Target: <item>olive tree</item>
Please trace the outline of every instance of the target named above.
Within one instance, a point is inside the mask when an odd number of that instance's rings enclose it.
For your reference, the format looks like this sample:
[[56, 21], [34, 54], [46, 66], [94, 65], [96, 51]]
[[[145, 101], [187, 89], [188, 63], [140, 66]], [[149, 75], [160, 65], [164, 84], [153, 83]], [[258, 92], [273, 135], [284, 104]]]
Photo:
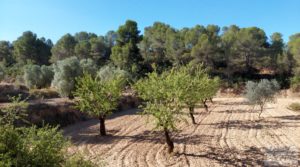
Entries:
[[143, 113], [148, 116], [154, 118], [155, 129], [163, 130], [168, 148], [169, 153], [173, 152], [174, 147], [174, 143], [171, 139], [170, 134], [171, 131], [176, 129], [176, 123], [181, 119], [182, 115], [180, 112], [183, 106], [181, 101], [182, 95], [181, 91], [182, 91], [183, 84], [181, 84], [181, 80], [184, 75], [179, 75], [173, 70], [170, 72], [165, 72], [160, 75], [158, 75], [156, 71], [147, 75], [147, 78], [142, 79], [137, 82], [133, 87], [137, 93], [139, 97], [146, 101], [145, 105], [143, 107]]
[[100, 69], [97, 73], [97, 77], [102, 80], [107, 80], [111, 79], [115, 77], [119, 77], [123, 81], [126, 82], [122, 84], [125, 84], [133, 79], [132, 78], [132, 77], [130, 73], [124, 70], [122, 70], [119, 68], [113, 66], [107, 65], [101, 68]]
[[263, 111], [264, 107], [267, 102], [274, 102], [275, 100], [275, 95], [278, 91], [281, 88], [276, 80], [271, 80], [263, 79], [258, 82], [248, 81], [246, 84], [246, 89], [245, 96], [251, 104], [255, 105], [259, 105], [260, 108], [259, 117], [260, 118]]
[[71, 57], [57, 62], [53, 65], [54, 75], [54, 77], [52, 82], [52, 86], [57, 89], [57, 90], [62, 97], [72, 97], [72, 92], [75, 88], [75, 78], [82, 75], [82, 69], [80, 65], [80, 61], [75, 57]]
[[26, 86], [30, 88], [40, 88], [50, 86], [52, 80], [54, 75], [53, 70], [51, 66], [47, 66], [43, 65], [42, 66], [36, 65], [28, 65], [25, 69], [23, 77]]
[[101, 80], [97, 78], [93, 78], [90, 74], [84, 74], [83, 76], [76, 79], [76, 88], [74, 94], [79, 99], [76, 103], [77, 108], [81, 110], [82, 112], [86, 112], [91, 115], [98, 117], [100, 124], [100, 136], [106, 136], [105, 121], [106, 117], [112, 113], [112, 111], [116, 109], [118, 105], [118, 101], [121, 95], [122, 89], [122, 79], [116, 77], [112, 79], [106, 80]]
[[80, 65], [84, 73], [88, 73], [92, 75], [94, 78], [96, 75], [97, 71], [97, 67], [96, 63], [93, 59], [87, 58], [89, 59], [84, 59], [80, 60]]

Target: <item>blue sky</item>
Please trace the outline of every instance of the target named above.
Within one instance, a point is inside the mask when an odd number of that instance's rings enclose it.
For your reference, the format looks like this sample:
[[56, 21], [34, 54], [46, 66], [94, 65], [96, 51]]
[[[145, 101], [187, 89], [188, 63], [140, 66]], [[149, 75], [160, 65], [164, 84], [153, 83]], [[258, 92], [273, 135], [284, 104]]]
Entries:
[[55, 42], [63, 35], [67, 33], [73, 33], [83, 31], [93, 32], [99, 35], [103, 35], [110, 30], [115, 30], [129, 18], [138, 22], [139, 29], [143, 31], [144, 27], [152, 25], [156, 21], [161, 21], [167, 23], [176, 28], [191, 27], [197, 24], [205, 25], [210, 24], [215, 24], [221, 26], [226, 26], [235, 24], [241, 27], [256, 26], [264, 29], [269, 37], [274, 32], [281, 32], [284, 36], [286, 42], [289, 36], [300, 31], [300, 0], [146, 0], [48, 0], [0, 0], [0, 40], [7, 40], [11, 41], [15, 40], [25, 31], [30, 30], [36, 33], [39, 37], [43, 36], [51, 39]]

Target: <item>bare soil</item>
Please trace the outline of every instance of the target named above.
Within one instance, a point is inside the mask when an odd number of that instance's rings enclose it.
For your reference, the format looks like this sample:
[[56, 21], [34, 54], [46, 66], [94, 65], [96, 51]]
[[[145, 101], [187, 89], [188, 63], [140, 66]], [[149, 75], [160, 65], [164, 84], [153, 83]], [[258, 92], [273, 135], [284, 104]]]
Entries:
[[139, 115], [137, 110], [129, 110], [117, 113], [106, 121], [106, 127], [109, 135], [105, 137], [99, 136], [99, 124], [98, 120], [92, 120], [75, 124], [64, 129], [64, 133], [72, 139], [74, 146], [69, 148], [69, 152], [80, 152], [85, 154], [87, 158], [98, 164], [105, 162], [107, 166], [118, 167], [140, 167], [173, 166], [180, 167], [191, 166], [195, 167], [230, 166], [300, 166], [300, 113], [289, 110], [286, 108], [290, 103], [300, 101], [300, 99], [284, 98], [279, 98], [275, 104], [267, 104], [262, 115], [262, 119], [258, 119], [258, 107], [248, 106], [243, 98], [215, 98], [213, 104], [209, 104], [209, 112], [205, 112], [202, 108], [196, 110], [195, 117], [197, 124], [192, 126], [190, 119], [187, 118], [188, 123], [179, 123], [179, 127], [177, 132], [172, 133], [172, 137], [175, 143], [175, 153], [168, 156], [163, 133], [159, 131], [152, 131], [151, 118], [150, 123], [146, 124], [147, 117]]

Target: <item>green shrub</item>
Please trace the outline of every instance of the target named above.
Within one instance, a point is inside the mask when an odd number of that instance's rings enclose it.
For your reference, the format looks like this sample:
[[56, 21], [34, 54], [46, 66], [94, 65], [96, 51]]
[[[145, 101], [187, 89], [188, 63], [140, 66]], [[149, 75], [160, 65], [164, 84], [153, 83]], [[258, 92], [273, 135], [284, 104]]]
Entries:
[[260, 111], [259, 118], [263, 110], [264, 105], [268, 102], [273, 102], [276, 94], [280, 88], [280, 87], [277, 81], [275, 80], [270, 81], [266, 79], [264, 79], [257, 82], [248, 81], [246, 84], [246, 91], [245, 96], [251, 104], [258, 105], [260, 106]]
[[16, 128], [11, 125], [0, 126], [0, 166], [47, 166], [51, 167], [60, 166], [60, 164], [64, 162], [64, 150], [67, 145], [67, 141], [60, 132], [58, 132], [57, 128], [52, 128], [47, 126], [43, 128], [29, 127], [31, 128]]
[[290, 79], [291, 87], [292, 91], [299, 91], [300, 89], [300, 77], [299, 76], [295, 76]]
[[0, 66], [0, 81], [2, 81], [4, 79], [5, 75], [5, 71], [4, 67]]
[[103, 67], [98, 71], [97, 76], [100, 80], [110, 80], [116, 77], [122, 79], [124, 85], [131, 81], [132, 77], [131, 77], [130, 73], [126, 72], [128, 71], [122, 70], [113, 66], [110, 66], [108, 65]]
[[287, 108], [294, 111], [300, 111], [300, 103], [295, 103], [297, 102], [290, 104]]
[[52, 66], [48, 66], [42, 65], [41, 68], [42, 80], [42, 87], [45, 88], [51, 86], [51, 83], [53, 79], [54, 75], [53, 68]]
[[41, 71], [40, 66], [36, 65], [29, 65], [25, 68], [24, 77], [25, 85], [29, 88], [39, 88], [41, 87], [42, 75]]
[[97, 70], [97, 66], [95, 62], [96, 61], [92, 61], [94, 60], [87, 58], [89, 59], [83, 59], [80, 61], [80, 65], [84, 73], [87, 73], [93, 76], [94, 77], [96, 76]]
[[[85, 160], [82, 156], [76, 155], [69, 157], [63, 166], [66, 167], [91, 167], [95, 166], [91, 161]], [[103, 166], [105, 165], [101, 165], [99, 166]]]
[[34, 65], [30, 65], [26, 66], [23, 77], [24, 81], [26, 86], [32, 89], [33, 88], [38, 88], [49, 87], [53, 78], [54, 73], [53, 72], [52, 67], [43, 65], [44, 66]]
[[0, 110], [0, 166], [3, 167], [19, 166], [46, 167], [55, 167], [68, 166], [69, 163], [76, 164], [88, 167], [93, 166], [93, 164], [89, 162], [82, 159], [76, 159], [68, 157], [67, 150], [68, 145], [69, 147], [69, 141], [62, 134], [58, 129], [58, 127], [53, 127], [47, 126], [40, 128], [35, 127], [37, 126], [25, 127], [19, 127], [15, 126], [16, 121], [23, 120], [26, 116], [26, 111], [25, 109], [27, 105], [26, 101], [21, 101], [20, 97], [12, 97], [12, 103], [5, 108]]
[[54, 78], [52, 82], [52, 86], [57, 89], [57, 90], [62, 97], [66, 97], [71, 96], [71, 92], [75, 89], [75, 78], [81, 76], [82, 74], [82, 68], [81, 68], [79, 60], [75, 57], [71, 57], [60, 61], [53, 65], [54, 71]]

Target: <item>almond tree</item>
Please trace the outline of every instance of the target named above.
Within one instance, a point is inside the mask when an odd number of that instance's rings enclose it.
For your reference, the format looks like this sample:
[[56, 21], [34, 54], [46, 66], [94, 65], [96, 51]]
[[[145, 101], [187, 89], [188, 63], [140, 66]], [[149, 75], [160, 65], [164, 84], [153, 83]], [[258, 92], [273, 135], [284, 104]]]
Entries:
[[196, 124], [194, 117], [194, 109], [197, 103], [202, 102], [204, 107], [205, 107], [206, 111], [208, 111], [208, 107], [206, 104], [207, 99], [212, 99], [219, 87], [219, 80], [216, 78], [210, 79], [206, 73], [205, 69], [203, 69], [202, 65], [191, 67], [193, 66], [186, 66], [182, 67], [176, 72], [181, 73], [183, 73], [180, 75], [184, 75], [186, 76], [181, 78], [184, 80], [182, 93], [183, 93], [182, 98], [181, 98], [184, 104], [188, 107], [190, 116], [193, 124]]
[[118, 99], [120, 98], [123, 85], [120, 83], [125, 83], [118, 76], [112, 79], [106, 80], [100, 80], [97, 78], [94, 79], [90, 74], [86, 74], [82, 77], [77, 79], [76, 90], [74, 93], [75, 96], [78, 97], [78, 101], [76, 102], [76, 106], [82, 111], [94, 116], [98, 117], [100, 124], [100, 135], [105, 136], [106, 134], [105, 121], [108, 115], [112, 114], [112, 111], [116, 109], [118, 104]]
[[168, 153], [172, 153], [174, 148], [174, 144], [170, 136], [171, 131], [176, 129], [176, 123], [181, 119], [182, 115], [180, 112], [182, 108], [181, 98], [182, 98], [181, 94], [183, 84], [181, 82], [184, 76], [185, 75], [178, 75], [174, 69], [169, 72], [165, 72], [160, 75], [158, 75], [156, 71], [152, 73], [148, 74], [147, 78], [140, 80], [133, 86], [139, 97], [146, 101], [143, 107], [143, 113], [148, 116], [152, 116], [155, 125], [155, 129], [159, 129], [163, 131], [165, 136], [167, 147], [168, 145]]

